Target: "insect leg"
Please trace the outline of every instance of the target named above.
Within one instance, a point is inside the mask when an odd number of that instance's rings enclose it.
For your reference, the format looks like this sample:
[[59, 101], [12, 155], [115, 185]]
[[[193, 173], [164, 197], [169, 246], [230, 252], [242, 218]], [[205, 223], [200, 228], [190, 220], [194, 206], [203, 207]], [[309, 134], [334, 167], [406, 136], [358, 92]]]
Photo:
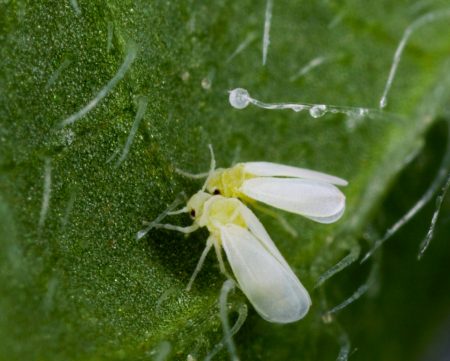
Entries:
[[226, 269], [223, 259], [221, 251], [221, 247], [217, 240], [214, 240], [214, 246], [217, 257], [218, 258], [219, 266], [221, 273], [225, 275], [227, 278], [232, 280], [233, 278], [228, 272]]
[[192, 275], [186, 288], [186, 291], [190, 291], [190, 290], [195, 279], [197, 275], [201, 269], [203, 265], [207, 255], [211, 248], [214, 242], [214, 239], [210, 236], [207, 241], [206, 246], [202, 253], [200, 258], [194, 271]]
[[284, 230], [290, 234], [294, 237], [298, 237], [298, 234], [294, 227], [281, 215], [257, 203], [256, 204], [252, 204], [253, 207], [259, 211], [260, 211], [265, 214], [270, 216], [278, 221]]
[[176, 231], [187, 234], [196, 231], [199, 227], [197, 224], [193, 224], [190, 226], [183, 227], [177, 226], [170, 224], [153, 224], [153, 227], [156, 228], [162, 228], [164, 229]]

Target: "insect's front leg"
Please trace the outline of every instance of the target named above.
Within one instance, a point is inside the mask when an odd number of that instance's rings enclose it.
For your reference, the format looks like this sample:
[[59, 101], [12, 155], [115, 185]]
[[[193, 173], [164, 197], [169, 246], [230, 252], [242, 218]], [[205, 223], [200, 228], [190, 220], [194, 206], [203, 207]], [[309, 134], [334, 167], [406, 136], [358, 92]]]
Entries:
[[154, 229], [155, 228], [160, 228], [175, 231], [187, 234], [191, 233], [195, 231], [200, 227], [195, 223], [190, 226], [183, 227], [170, 224], [153, 224]]

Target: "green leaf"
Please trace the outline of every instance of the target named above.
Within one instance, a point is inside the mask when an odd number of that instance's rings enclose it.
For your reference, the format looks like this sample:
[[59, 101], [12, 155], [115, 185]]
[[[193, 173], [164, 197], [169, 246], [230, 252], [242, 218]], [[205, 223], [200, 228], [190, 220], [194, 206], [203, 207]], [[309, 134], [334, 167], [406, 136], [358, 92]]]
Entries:
[[[213, 144], [219, 166], [226, 167], [237, 161], [265, 160], [319, 170], [348, 179], [346, 215], [335, 225], [321, 225], [293, 215], [283, 215], [300, 233], [294, 238], [274, 220], [255, 210], [286, 259], [310, 292], [314, 304], [305, 320], [282, 326], [263, 322], [252, 309], [243, 328], [235, 337], [239, 354], [247, 360], [320, 360], [337, 358], [341, 325], [324, 323], [322, 313], [351, 294], [367, 276], [366, 266], [357, 278], [335, 283], [333, 279], [314, 289], [319, 276], [350, 252], [356, 252], [361, 238], [371, 221], [387, 209], [381, 203], [408, 156], [420, 149], [426, 130], [439, 118], [450, 95], [447, 18], [434, 21], [414, 32], [405, 50], [389, 96], [388, 109], [360, 118], [329, 114], [314, 120], [306, 112], [270, 111], [252, 107], [237, 111], [229, 106], [227, 90], [244, 86], [254, 98], [269, 102], [299, 102], [377, 108], [394, 54], [405, 28], [424, 12], [443, 8], [445, 2], [419, 8], [414, 2], [396, 1], [297, 2], [284, 0], [274, 2], [266, 67], [262, 65], [262, 40], [265, 4], [248, 1], [178, 2], [156, 1], [17, 1], [0, 1], [0, 358], [6, 360], [38, 360], [165, 359], [204, 358], [223, 337], [217, 302], [223, 280], [214, 258], [210, 255], [191, 292], [184, 290], [206, 241], [207, 231], [198, 231], [188, 237], [156, 229], [140, 242], [135, 240], [144, 220], [154, 220], [182, 191], [189, 196], [199, 189], [202, 183], [184, 178], [175, 169], [204, 173], [209, 167], [208, 143]], [[147, 106], [125, 160], [116, 165], [134, 121], [145, 101]], [[102, 89], [107, 90], [84, 116], [61, 128], [60, 124], [92, 102]], [[316, 57], [326, 57], [326, 62], [295, 80], [289, 79]], [[245, 297], [238, 291], [231, 298], [232, 323]], [[253, 39], [242, 52], [228, 59], [244, 40]], [[187, 226], [190, 220], [179, 216], [173, 222]], [[371, 350], [359, 350], [362, 359], [369, 359]], [[377, 334], [367, 322], [367, 334]], [[358, 329], [352, 321], [349, 326], [351, 333]], [[216, 359], [228, 357], [224, 349]]]

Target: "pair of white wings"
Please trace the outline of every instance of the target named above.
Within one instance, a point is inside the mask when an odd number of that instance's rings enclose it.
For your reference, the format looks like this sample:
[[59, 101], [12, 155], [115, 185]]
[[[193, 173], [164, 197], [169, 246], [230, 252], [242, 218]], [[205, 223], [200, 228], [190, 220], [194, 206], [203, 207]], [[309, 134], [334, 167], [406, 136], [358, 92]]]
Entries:
[[340, 218], [344, 212], [345, 208], [345, 196], [335, 185], [346, 186], [348, 181], [326, 174], [306, 169], [266, 162], [250, 162], [243, 163], [245, 172], [257, 177], [246, 180], [239, 189], [242, 193], [251, 198], [274, 207], [290, 212], [302, 215], [315, 221], [322, 223], [330, 223], [334, 222]]
[[223, 247], [232, 270], [241, 289], [259, 314], [268, 321], [278, 323], [287, 323], [294, 322], [304, 317], [311, 304], [310, 296], [278, 250], [263, 226], [252, 212], [241, 203], [240, 212], [247, 224], [248, 229], [234, 224], [228, 224], [221, 227], [220, 232]]

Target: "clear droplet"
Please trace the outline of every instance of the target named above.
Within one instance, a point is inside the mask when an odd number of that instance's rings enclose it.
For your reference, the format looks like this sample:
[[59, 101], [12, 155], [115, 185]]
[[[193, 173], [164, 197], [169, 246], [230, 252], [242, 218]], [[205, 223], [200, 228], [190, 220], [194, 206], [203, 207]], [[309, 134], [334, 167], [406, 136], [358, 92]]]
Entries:
[[314, 105], [309, 111], [310, 115], [314, 118], [318, 118], [322, 116], [326, 113], [327, 109], [326, 105], [322, 105], [324, 104], [320, 105]]
[[298, 112], [302, 111], [304, 108], [304, 106], [302, 105], [294, 105], [291, 107], [293, 111]]
[[250, 96], [247, 90], [242, 88], [237, 88], [235, 89], [230, 91], [229, 94], [229, 101], [231, 106], [237, 109], [242, 109], [246, 107], [247, 107], [250, 102]]
[[365, 117], [369, 112], [369, 110], [365, 108], [357, 108], [347, 112], [347, 115], [352, 118], [354, 118], [357, 120]]

